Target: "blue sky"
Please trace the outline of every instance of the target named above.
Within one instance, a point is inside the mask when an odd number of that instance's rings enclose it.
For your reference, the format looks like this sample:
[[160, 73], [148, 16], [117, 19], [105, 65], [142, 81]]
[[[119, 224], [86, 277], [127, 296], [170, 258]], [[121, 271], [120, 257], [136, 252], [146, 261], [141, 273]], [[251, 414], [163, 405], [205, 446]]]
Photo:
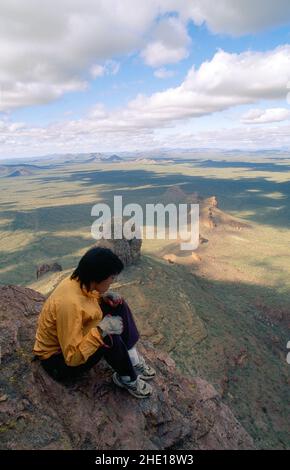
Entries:
[[2, 65], [0, 73], [0, 158], [72, 152], [133, 150], [174, 147], [193, 148], [199, 147], [256, 149], [290, 147], [289, 117], [290, 107], [287, 101], [287, 87], [290, 83], [290, 2], [283, 0], [256, 0], [240, 2], [236, 0], [220, 0], [218, 11], [214, 0], [150, 0], [138, 5], [131, 0], [110, 0], [94, 2], [87, 0], [63, 0], [40, 3], [35, 0], [3, 0], [0, 7], [0, 60]]

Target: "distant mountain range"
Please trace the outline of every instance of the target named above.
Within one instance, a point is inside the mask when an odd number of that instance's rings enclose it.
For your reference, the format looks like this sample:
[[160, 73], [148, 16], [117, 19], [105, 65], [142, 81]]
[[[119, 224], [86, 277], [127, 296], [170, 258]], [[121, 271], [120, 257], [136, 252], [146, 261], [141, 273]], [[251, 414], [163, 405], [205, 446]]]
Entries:
[[81, 164], [92, 163], [96, 162], [97, 163], [116, 163], [124, 161], [122, 158], [115, 154], [109, 156], [105, 156], [100, 153], [94, 153], [90, 154], [82, 154], [70, 155], [69, 160], [67, 154], [64, 161], [61, 157], [52, 156], [52, 157], [49, 163], [47, 157], [37, 160], [39, 163], [39, 165], [25, 163], [23, 164], [8, 164], [0, 165], [0, 177], [15, 177], [28, 176], [32, 175], [38, 171], [41, 170], [57, 166], [61, 166], [64, 164], [71, 164], [76, 163]]
[[112, 154], [97, 152], [56, 154], [52, 154], [35, 157], [30, 157], [25, 159], [17, 158], [0, 160], [0, 177], [6, 177], [11, 173], [16, 172], [15, 176], [23, 176], [28, 173], [19, 170], [24, 169], [34, 171], [41, 169], [52, 168], [57, 166], [62, 167], [63, 165], [101, 163], [117, 163], [126, 162], [140, 164], [158, 164], [183, 163], [197, 161], [214, 161], [239, 160], [243, 155], [243, 159], [249, 161], [253, 158], [265, 157], [270, 160], [285, 160], [289, 158], [290, 151], [286, 149], [272, 149], [245, 151], [237, 149], [211, 149], [207, 148], [189, 149], [172, 148], [170, 149], [157, 149], [149, 151], [141, 151], [121, 152], [121, 156], [117, 154]]
[[105, 162], [119, 162], [124, 160], [116, 154], [114, 154], [108, 157], [98, 153], [95, 154], [90, 154], [89, 158], [83, 161], [86, 163], [95, 162], [93, 161], [100, 162], [98, 161]]

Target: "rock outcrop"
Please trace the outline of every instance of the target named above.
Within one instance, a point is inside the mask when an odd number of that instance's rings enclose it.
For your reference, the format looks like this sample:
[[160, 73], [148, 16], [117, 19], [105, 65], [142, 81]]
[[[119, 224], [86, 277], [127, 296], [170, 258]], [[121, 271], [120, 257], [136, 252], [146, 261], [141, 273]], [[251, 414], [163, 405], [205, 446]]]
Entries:
[[62, 271], [62, 267], [59, 263], [55, 262], [56, 263], [48, 264], [44, 264], [40, 265], [37, 269], [36, 275], [37, 279], [38, 279], [45, 274], [49, 272], [58, 272]]
[[120, 239], [115, 239], [117, 240], [111, 239], [101, 239], [94, 245], [109, 248], [121, 259], [125, 266], [133, 264], [140, 258], [142, 241], [141, 239], [134, 238], [130, 240], [124, 238]]
[[166, 354], [155, 349], [147, 342], [141, 345], [142, 352], [150, 363], [157, 369], [158, 375], [154, 383], [155, 392], [151, 399], [138, 401], [111, 383], [111, 369], [102, 361], [86, 375], [74, 383], [63, 385], [52, 380], [43, 370], [38, 360], [33, 361], [31, 353], [37, 317], [44, 300], [41, 294], [31, 289], [15, 286], [2, 286], [0, 290], [0, 331], [1, 353], [0, 400], [0, 417], [1, 449], [183, 449], [244, 449], [253, 447], [252, 440], [233, 415], [229, 408], [223, 404], [220, 397], [210, 384], [198, 377], [194, 378], [184, 377], [176, 370], [173, 360]]
[[[172, 203], [177, 204], [183, 203], [192, 204], [199, 204], [200, 224], [201, 230], [209, 230], [209, 234], [214, 229], [218, 228], [239, 230], [251, 228], [250, 224], [243, 222], [221, 210], [216, 196], [212, 196], [205, 198], [201, 196], [196, 192], [190, 193], [185, 193], [179, 185], [175, 185], [168, 188], [163, 194], [162, 201], [164, 204], [168, 204]], [[201, 239], [199, 243], [202, 243]]]
[[[126, 222], [125, 218], [123, 219], [117, 217], [113, 217], [112, 220], [108, 221], [104, 226], [104, 230], [110, 229], [110, 234], [114, 234], [114, 227], [117, 227], [116, 230], [119, 230], [123, 237], [119, 239], [117, 238], [102, 238], [95, 243], [95, 246], [99, 246], [109, 248], [121, 259], [125, 266], [133, 264], [140, 258], [141, 254], [142, 239], [140, 235], [139, 239], [132, 235], [132, 236], [125, 238], [123, 231]], [[136, 233], [141, 230], [137, 227]]]

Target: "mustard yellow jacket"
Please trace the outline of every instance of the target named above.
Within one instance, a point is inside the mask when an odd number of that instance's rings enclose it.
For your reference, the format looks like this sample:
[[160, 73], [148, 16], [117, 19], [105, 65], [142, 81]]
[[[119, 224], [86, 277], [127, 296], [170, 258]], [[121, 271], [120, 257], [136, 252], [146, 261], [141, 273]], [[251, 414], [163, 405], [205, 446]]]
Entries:
[[65, 278], [57, 287], [44, 303], [43, 307], [38, 320], [38, 324], [33, 352], [42, 359], [46, 359], [55, 354], [62, 352], [67, 365], [72, 366], [76, 366], [85, 363], [90, 356], [104, 343], [100, 334], [96, 327], [103, 317], [102, 311], [99, 304], [101, 297], [97, 291], [92, 292], [88, 292], [85, 288], [81, 289], [79, 281]]

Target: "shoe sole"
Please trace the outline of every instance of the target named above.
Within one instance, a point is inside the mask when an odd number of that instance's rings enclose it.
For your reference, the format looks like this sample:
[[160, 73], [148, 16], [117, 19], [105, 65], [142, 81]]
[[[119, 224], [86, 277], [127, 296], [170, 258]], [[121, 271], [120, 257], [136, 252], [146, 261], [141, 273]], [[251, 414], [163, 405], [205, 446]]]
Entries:
[[139, 377], [143, 380], [146, 381], [154, 379], [156, 376], [156, 374], [149, 376], [145, 376], [141, 374], [139, 374], [136, 372], [138, 376]]
[[134, 367], [136, 375], [142, 379], [142, 380], [146, 381], [154, 379], [156, 376], [156, 371], [152, 368], [150, 369], [154, 371], [155, 372], [151, 375], [143, 375], [143, 373], [142, 372], [138, 372], [138, 370], [137, 366], [135, 367]]
[[118, 379], [116, 374], [113, 374], [112, 379], [115, 384], [121, 388], [126, 389], [130, 394], [136, 398], [141, 399], [149, 398], [151, 396], [152, 392], [152, 391], [148, 393], [150, 394], [144, 395], [140, 395], [135, 392], [131, 389], [127, 387], [120, 381]]

